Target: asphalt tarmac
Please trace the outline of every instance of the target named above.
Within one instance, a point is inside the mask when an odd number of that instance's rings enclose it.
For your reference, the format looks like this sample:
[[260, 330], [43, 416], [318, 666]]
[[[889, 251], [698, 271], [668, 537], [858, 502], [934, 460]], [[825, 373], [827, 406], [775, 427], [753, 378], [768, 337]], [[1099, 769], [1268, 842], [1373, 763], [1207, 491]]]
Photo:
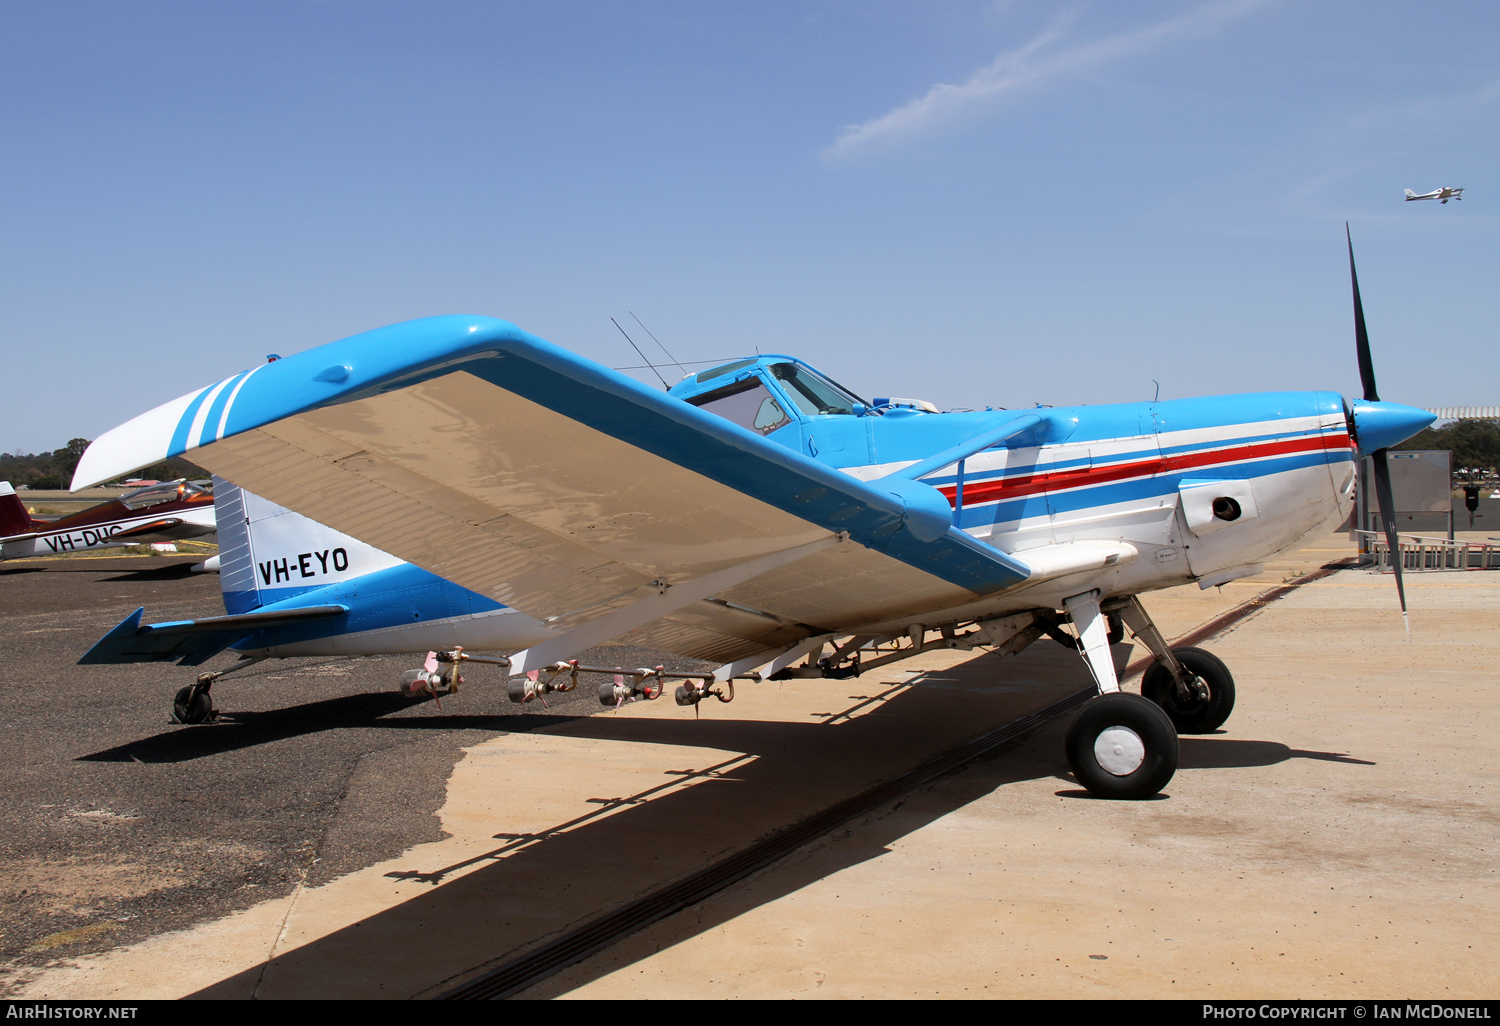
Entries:
[[[519, 707], [508, 702], [497, 667], [467, 666], [468, 687], [443, 701], [403, 699], [395, 689], [400, 673], [420, 663], [411, 656], [269, 661], [218, 682], [212, 692], [223, 717], [212, 725], [184, 726], [170, 723], [171, 696], [199, 671], [168, 664], [76, 666], [79, 656], [136, 607], [145, 606], [147, 622], [223, 614], [217, 575], [188, 572], [201, 557], [112, 556], [0, 563], [0, 697], [6, 711], [5, 744], [0, 745], [0, 902], [0, 995], [31, 967], [59, 958], [80, 956], [204, 921], [375, 864], [417, 844], [445, 837], [435, 814], [460, 750], [494, 737], [586, 717], [602, 708], [587, 677], [576, 692]], [[656, 665], [650, 653], [612, 647], [605, 664]], [[700, 668], [689, 661], [665, 657], [672, 669]], [[203, 668], [220, 669], [235, 662], [226, 654]]]
[[[639, 703], [599, 718], [595, 699], [518, 711], [478, 680], [438, 711], [390, 699], [403, 660], [286, 664], [214, 689], [231, 722], [194, 728], [166, 727], [166, 701], [191, 671], [156, 666], [86, 674], [70, 660], [142, 599], [154, 618], [217, 610], [214, 581], [99, 562], [0, 576], [16, 689], [77, 682], [54, 716], [11, 702], [21, 741], [0, 760], [13, 827], [0, 866], [9, 903], [5, 996], [29, 999], [436, 997], [679, 883], [874, 785], [1088, 685], [1083, 664], [1062, 646], [1042, 641], [1015, 657], [939, 650], [845, 681], [783, 681], [742, 688], [736, 702], [692, 713], [666, 702]], [[1412, 633], [1402, 630], [1390, 576], [1348, 569], [1285, 589], [1353, 555], [1347, 536], [1330, 535], [1222, 588], [1153, 592], [1147, 605], [1166, 636], [1211, 649], [1233, 667], [1241, 698], [1231, 722], [1211, 735], [1180, 738], [1182, 762], [1168, 789], [1148, 802], [1097, 802], [1075, 784], [1062, 753], [1065, 718], [841, 828], [522, 991], [523, 997], [908, 997], [1477, 998], [1494, 994], [1499, 933], [1493, 852], [1500, 846], [1494, 646], [1500, 575], [1460, 570], [1407, 574]], [[1118, 667], [1142, 653], [1116, 645]], [[613, 648], [604, 663], [640, 662]]]

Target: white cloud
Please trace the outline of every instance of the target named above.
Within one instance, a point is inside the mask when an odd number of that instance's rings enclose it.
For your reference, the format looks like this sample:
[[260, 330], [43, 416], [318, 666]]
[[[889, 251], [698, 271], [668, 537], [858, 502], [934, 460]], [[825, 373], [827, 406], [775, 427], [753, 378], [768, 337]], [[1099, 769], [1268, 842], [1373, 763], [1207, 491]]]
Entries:
[[833, 145], [824, 152], [825, 159], [844, 156], [879, 143], [889, 143], [942, 126], [1002, 96], [1044, 84], [1059, 77], [1093, 69], [1125, 57], [1139, 55], [1180, 39], [1205, 36], [1217, 31], [1230, 22], [1266, 4], [1270, 0], [1216, 0], [1188, 13], [1141, 29], [1059, 50], [1049, 48], [1066, 35], [1072, 17], [1065, 16], [1020, 48], [999, 55], [994, 62], [974, 73], [963, 85], [940, 83], [930, 88], [926, 94], [864, 124], [848, 126]]

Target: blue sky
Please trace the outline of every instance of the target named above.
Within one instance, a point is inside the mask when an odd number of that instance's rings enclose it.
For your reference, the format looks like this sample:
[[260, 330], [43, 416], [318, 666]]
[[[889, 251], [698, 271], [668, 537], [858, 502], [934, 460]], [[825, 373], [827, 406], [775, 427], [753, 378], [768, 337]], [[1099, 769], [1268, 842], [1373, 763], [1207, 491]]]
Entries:
[[[1419, 405], [1500, 403], [1495, 307], [1499, 292], [1500, 10], [1495, 4], [1190, 0], [1126, 3], [836, 0], [510, 3], [269, 0], [235, 3], [46, 0], [0, 4], [1, 175], [0, 326], [9, 406], [0, 451], [41, 451], [99, 433], [152, 406], [256, 363], [388, 323], [441, 312], [494, 314], [611, 367], [639, 363], [609, 319], [615, 316], [643, 344], [630, 310], [683, 362], [776, 351], [802, 356], [860, 392], [925, 397], [945, 408], [1128, 401], [1215, 393], [1313, 387], [1358, 394], [1342, 224], [1351, 222], [1382, 397]], [[1469, 188], [1461, 203], [1403, 203], [1402, 189]]]

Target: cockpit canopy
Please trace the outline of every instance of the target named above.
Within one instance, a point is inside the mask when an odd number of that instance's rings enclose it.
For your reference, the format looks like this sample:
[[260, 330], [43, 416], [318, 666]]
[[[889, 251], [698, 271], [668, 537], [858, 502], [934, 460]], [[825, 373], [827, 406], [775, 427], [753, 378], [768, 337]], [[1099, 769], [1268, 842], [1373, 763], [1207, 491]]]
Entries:
[[769, 355], [734, 362], [689, 376], [670, 389], [670, 393], [692, 404], [763, 435], [767, 435], [786, 425], [798, 416], [851, 415], [868, 411], [871, 404], [800, 361], [786, 356]]
[[190, 482], [182, 479], [149, 485], [126, 493], [118, 500], [129, 509], [138, 509], [163, 503], [188, 499], [197, 496], [211, 497], [211, 488], [208, 482]]

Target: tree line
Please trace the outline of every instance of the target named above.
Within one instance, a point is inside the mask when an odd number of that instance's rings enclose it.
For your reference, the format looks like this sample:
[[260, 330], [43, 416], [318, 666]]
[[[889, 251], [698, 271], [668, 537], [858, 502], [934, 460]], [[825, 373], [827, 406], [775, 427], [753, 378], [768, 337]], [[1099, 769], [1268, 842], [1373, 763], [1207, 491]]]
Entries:
[[1452, 466], [1456, 475], [1469, 468], [1477, 468], [1486, 474], [1492, 475], [1500, 465], [1500, 424], [1487, 419], [1460, 419], [1440, 428], [1428, 428], [1393, 448], [1400, 450], [1450, 450], [1452, 454]]
[[[68, 488], [77, 464], [91, 441], [83, 438], [73, 438], [64, 447], [48, 452], [29, 454], [0, 453], [0, 481], [8, 481], [15, 486], [23, 485], [35, 490], [58, 490]], [[209, 477], [208, 472], [184, 459], [177, 458], [163, 461], [135, 472], [129, 476], [144, 479], [171, 480], [179, 478], [199, 479]]]

